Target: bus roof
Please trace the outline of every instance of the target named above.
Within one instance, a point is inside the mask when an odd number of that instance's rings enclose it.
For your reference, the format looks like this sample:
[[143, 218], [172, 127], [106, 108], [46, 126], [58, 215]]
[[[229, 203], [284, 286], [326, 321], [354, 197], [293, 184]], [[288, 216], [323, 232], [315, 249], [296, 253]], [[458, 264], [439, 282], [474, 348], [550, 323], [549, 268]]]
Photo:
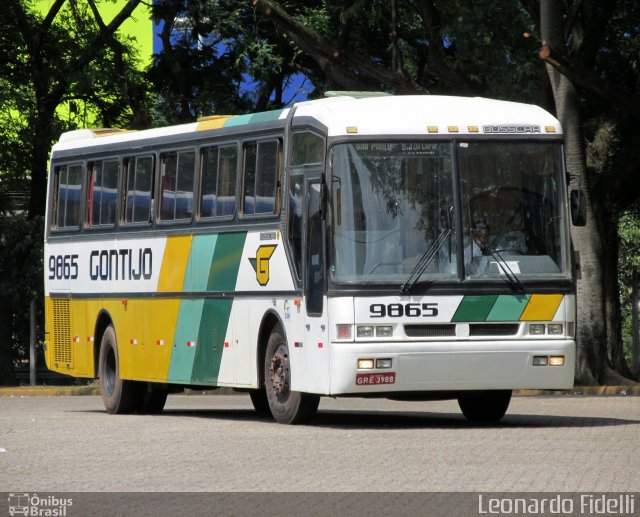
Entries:
[[[294, 120], [303, 117], [315, 119], [327, 128], [328, 136], [335, 137], [349, 135], [413, 135], [490, 134], [495, 135], [540, 134], [561, 134], [562, 130], [558, 120], [538, 106], [483, 98], [425, 95], [397, 96], [366, 96], [347, 93], [326, 98], [302, 102], [295, 104]], [[130, 131], [114, 129], [82, 129], [62, 134], [53, 151], [68, 150], [106, 144], [126, 143], [175, 135], [264, 123], [284, 121], [290, 113], [291, 107], [286, 109], [235, 116], [217, 115], [201, 118], [197, 122], [138, 131]]]

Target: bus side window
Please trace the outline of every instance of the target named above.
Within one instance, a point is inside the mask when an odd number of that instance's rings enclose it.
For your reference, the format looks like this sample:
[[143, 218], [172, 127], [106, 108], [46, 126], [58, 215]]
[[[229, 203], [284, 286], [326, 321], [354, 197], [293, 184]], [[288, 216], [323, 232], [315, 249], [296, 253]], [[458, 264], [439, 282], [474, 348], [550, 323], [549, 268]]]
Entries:
[[280, 167], [279, 152], [279, 144], [277, 140], [254, 142], [245, 145], [244, 152], [244, 189], [243, 212], [246, 215], [275, 214], [277, 210], [276, 193]]
[[235, 193], [237, 162], [237, 145], [213, 147], [203, 149], [201, 159], [202, 163], [200, 209], [200, 216], [206, 218], [211, 217], [230, 216], [235, 213]]
[[117, 160], [109, 160], [107, 161], [99, 161], [91, 163], [89, 167], [91, 174], [88, 195], [88, 208], [89, 224], [91, 227], [100, 226], [114, 226], [116, 219], [116, 214], [119, 166]]
[[324, 159], [324, 138], [308, 131], [293, 133], [292, 140], [291, 164], [288, 174], [288, 191], [285, 199], [288, 204], [287, 224], [288, 232], [288, 239], [291, 247], [297, 278], [300, 279], [301, 272], [303, 228], [303, 202], [305, 170], [316, 169], [322, 166]]
[[295, 133], [292, 138], [291, 166], [296, 166], [316, 164], [322, 164], [324, 160], [324, 141], [322, 137], [307, 131]]
[[129, 223], [150, 222], [153, 194], [153, 157], [150, 156], [138, 157], [127, 159], [126, 174], [125, 222]]
[[190, 150], [164, 153], [161, 157], [161, 163], [162, 189], [160, 203], [160, 219], [165, 221], [182, 220], [190, 220], [193, 215], [193, 197], [195, 169], [195, 152]]
[[54, 219], [58, 228], [68, 228], [79, 227], [80, 223], [80, 204], [82, 185], [82, 172], [83, 168], [82, 164], [70, 164], [56, 168], [56, 192], [55, 215]]

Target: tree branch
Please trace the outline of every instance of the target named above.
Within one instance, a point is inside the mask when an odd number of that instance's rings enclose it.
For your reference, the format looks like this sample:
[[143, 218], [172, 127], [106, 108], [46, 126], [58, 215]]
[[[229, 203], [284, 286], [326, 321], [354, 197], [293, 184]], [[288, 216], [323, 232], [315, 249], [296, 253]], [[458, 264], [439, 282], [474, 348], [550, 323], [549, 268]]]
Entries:
[[277, 28], [285, 33], [308, 55], [316, 62], [327, 78], [344, 88], [351, 89], [372, 89], [377, 90], [386, 87], [401, 93], [424, 91], [420, 86], [404, 77], [401, 73], [371, 64], [367, 57], [339, 51], [332, 43], [324, 38], [315, 31], [297, 21], [286, 12], [278, 3], [272, 0], [253, 0], [253, 5], [259, 9], [265, 15], [270, 17]]
[[539, 51], [539, 57], [544, 61], [553, 67], [575, 84], [577, 84], [589, 91], [598, 95], [610, 103], [615, 108], [621, 111], [630, 113], [636, 118], [640, 119], [640, 98], [623, 91], [612, 84], [600, 78], [597, 74], [592, 71], [574, 63], [560, 52], [553, 49], [550, 45], [544, 44]]

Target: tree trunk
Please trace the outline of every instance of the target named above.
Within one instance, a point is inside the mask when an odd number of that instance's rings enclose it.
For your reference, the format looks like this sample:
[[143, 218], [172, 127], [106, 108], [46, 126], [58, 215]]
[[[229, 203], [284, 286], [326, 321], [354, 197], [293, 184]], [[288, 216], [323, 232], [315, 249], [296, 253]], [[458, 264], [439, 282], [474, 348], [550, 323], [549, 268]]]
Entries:
[[[584, 139], [578, 97], [570, 79], [548, 63], [546, 65], [554, 96], [557, 114], [563, 126], [565, 137], [565, 153], [568, 171], [574, 176], [572, 188], [581, 188], [585, 196], [587, 208], [587, 227], [572, 227], [572, 239], [578, 266], [577, 293], [578, 306], [577, 319], [577, 355], [576, 384], [611, 383], [629, 383], [627, 379], [612, 369], [612, 362], [619, 367], [624, 363], [616, 352], [620, 347], [616, 340], [621, 340], [617, 279], [617, 239], [617, 221], [607, 192], [595, 174], [587, 174]], [[566, 55], [563, 22], [562, 3], [554, 0], [541, 0], [541, 34], [544, 44]], [[619, 368], [620, 373], [626, 373], [626, 368]]]
[[0, 293], [0, 320], [0, 386], [5, 385], [15, 385], [15, 380], [13, 364], [12, 343], [12, 308], [10, 302]]
[[[608, 362], [606, 355], [606, 342], [603, 265], [602, 260], [602, 243], [589, 187], [579, 106], [576, 91], [570, 80], [548, 64], [546, 65], [554, 96], [557, 115], [563, 126], [565, 138], [565, 154], [568, 170], [575, 178], [572, 183], [572, 187], [581, 187], [585, 195], [587, 208], [587, 227], [572, 227], [572, 239], [578, 266], [577, 295], [578, 302], [577, 327], [577, 351], [576, 384], [593, 384], [599, 381]], [[544, 43], [558, 49], [565, 49], [562, 3], [552, 0], [541, 0], [541, 35]]]

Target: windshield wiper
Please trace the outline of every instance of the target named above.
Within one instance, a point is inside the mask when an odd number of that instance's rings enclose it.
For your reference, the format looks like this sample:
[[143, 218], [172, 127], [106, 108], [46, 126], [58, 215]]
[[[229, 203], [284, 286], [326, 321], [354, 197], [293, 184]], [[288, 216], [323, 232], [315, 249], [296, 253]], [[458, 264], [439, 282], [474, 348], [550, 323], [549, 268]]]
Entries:
[[415, 266], [406, 282], [401, 287], [401, 292], [405, 294], [410, 292], [429, 265], [452, 232], [452, 228], [448, 227], [443, 229], [431, 246], [424, 252]]
[[505, 280], [515, 291], [520, 292], [524, 292], [525, 289], [524, 286], [518, 278], [509, 265], [500, 254], [498, 250], [488, 247], [487, 250], [491, 256], [495, 259], [499, 269], [501, 269], [505, 276]]

